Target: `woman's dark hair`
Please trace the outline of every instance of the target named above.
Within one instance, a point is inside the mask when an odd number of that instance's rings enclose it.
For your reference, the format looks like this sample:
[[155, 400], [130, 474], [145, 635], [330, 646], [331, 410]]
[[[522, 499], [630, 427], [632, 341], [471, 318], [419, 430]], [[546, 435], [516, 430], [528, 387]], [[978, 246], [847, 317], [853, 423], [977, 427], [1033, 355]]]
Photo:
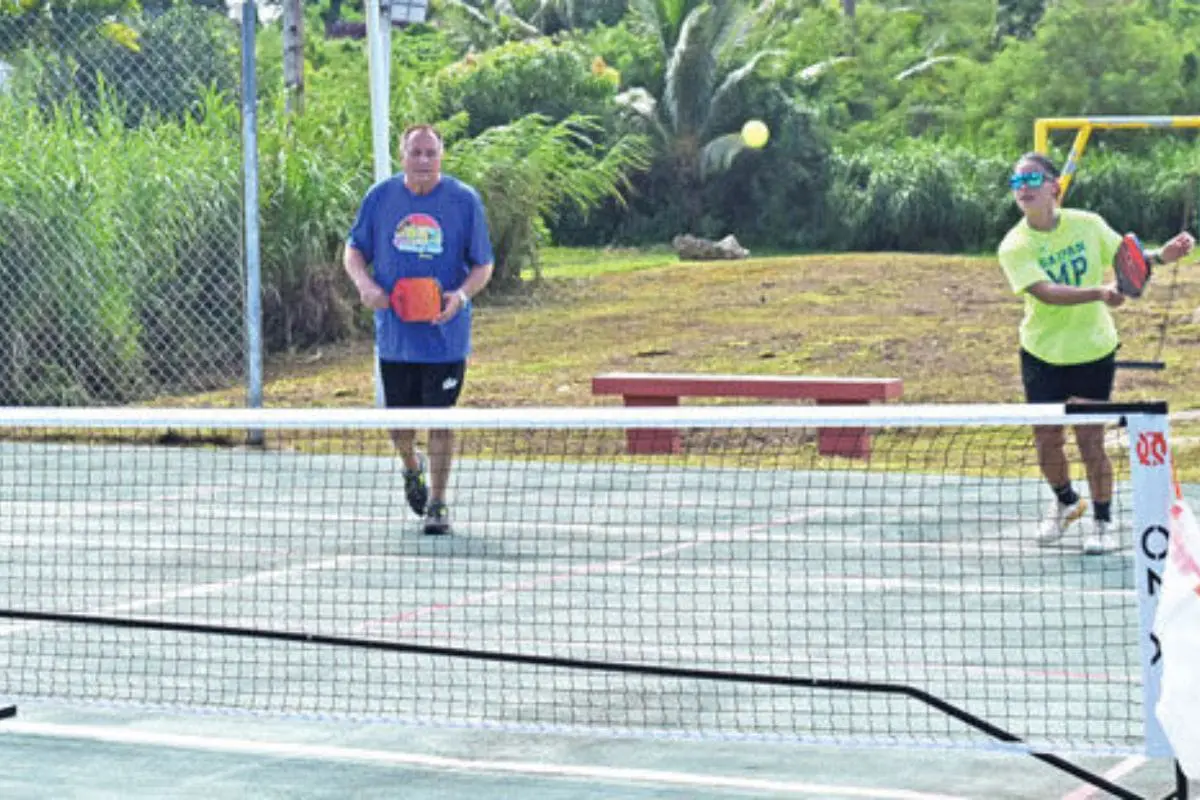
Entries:
[[1037, 164], [1042, 171], [1051, 179], [1056, 179], [1060, 177], [1060, 169], [1046, 156], [1037, 152], [1029, 152], [1024, 154], [1015, 162], [1014, 167], [1018, 164], [1024, 161], [1029, 161]]

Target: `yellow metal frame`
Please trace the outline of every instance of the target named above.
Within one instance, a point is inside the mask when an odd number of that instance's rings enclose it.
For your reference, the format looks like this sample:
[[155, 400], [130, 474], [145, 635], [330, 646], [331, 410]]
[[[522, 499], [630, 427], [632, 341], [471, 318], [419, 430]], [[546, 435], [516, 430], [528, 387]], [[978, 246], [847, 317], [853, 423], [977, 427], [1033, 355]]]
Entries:
[[1073, 130], [1077, 132], [1066, 162], [1062, 168], [1060, 182], [1063, 197], [1065, 196], [1091, 135], [1094, 130], [1171, 129], [1200, 128], [1200, 115], [1186, 116], [1106, 116], [1084, 117], [1038, 118], [1034, 125], [1034, 151], [1044, 154], [1048, 152], [1050, 132], [1057, 130]]

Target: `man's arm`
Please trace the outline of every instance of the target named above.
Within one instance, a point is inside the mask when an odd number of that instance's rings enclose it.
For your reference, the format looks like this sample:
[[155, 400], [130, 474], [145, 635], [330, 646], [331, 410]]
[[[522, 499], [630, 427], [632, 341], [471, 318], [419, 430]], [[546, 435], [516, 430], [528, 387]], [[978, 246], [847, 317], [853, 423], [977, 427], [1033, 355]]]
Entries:
[[492, 276], [494, 269], [494, 264], [488, 263], [471, 268], [466, 279], [458, 289], [446, 295], [446, 304], [442, 312], [433, 322], [437, 324], [443, 323], [451, 319], [470, 303], [473, 298], [486, 287]]
[[472, 299], [482, 291], [490, 281], [495, 267], [492, 263], [472, 267], [467, 278], [459, 289], [464, 292], [468, 301]]
[[377, 310], [388, 308], [390, 303], [388, 295], [375, 281], [369, 272], [366, 258], [359, 250], [352, 245], [347, 244], [344, 252], [343, 265], [345, 270], [357, 289], [362, 303], [369, 308]]
[[1179, 260], [1189, 254], [1195, 246], [1195, 238], [1189, 233], [1185, 231], [1174, 237], [1160, 248], [1146, 253], [1152, 262], [1158, 265], [1168, 264]]
[[491, 246], [489, 228], [485, 209], [478, 193], [472, 190], [471, 214], [468, 239], [464, 255], [467, 264], [471, 265], [467, 278], [461, 287], [462, 295], [457, 299], [468, 302], [486, 287], [492, 276], [494, 267], [494, 254]]

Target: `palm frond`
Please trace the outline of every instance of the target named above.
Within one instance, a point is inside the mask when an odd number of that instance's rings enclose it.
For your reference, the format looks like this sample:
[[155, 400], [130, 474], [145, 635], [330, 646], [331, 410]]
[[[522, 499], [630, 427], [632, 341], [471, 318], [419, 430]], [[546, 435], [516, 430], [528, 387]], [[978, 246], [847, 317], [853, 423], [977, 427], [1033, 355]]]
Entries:
[[595, 119], [576, 115], [555, 123], [540, 115], [529, 115], [506, 125], [491, 127], [474, 139], [460, 142], [447, 154], [447, 169], [477, 187], [484, 199], [496, 244], [498, 278], [503, 284], [518, 281], [524, 268], [536, 269], [536, 242], [550, 220], [570, 205], [585, 213], [610, 197], [623, 204], [629, 185], [629, 174], [648, 168], [651, 149], [644, 136], [625, 136], [601, 154], [597, 142], [604, 129]]
[[[549, 24], [556, 19], [568, 28], [574, 28], [576, 16], [576, 8], [574, 0], [538, 0], [537, 6], [524, 20], [534, 27], [541, 33], [545, 33]], [[514, 16], [519, 16], [510, 0], [497, 0], [497, 7], [501, 1], [512, 11]]]
[[699, 167], [701, 180], [705, 180], [728, 169], [737, 155], [747, 148], [739, 133], [732, 133], [717, 137], [709, 141], [701, 150]]
[[935, 56], [924, 60], [906, 69], [894, 76], [894, 80], [899, 81], [921, 74], [940, 64], [956, 62], [962, 60], [959, 56]]
[[459, 11], [472, 21], [493, 31], [499, 30], [497, 24], [491, 19], [480, 9], [462, 0], [445, 0], [448, 4]]
[[767, 0], [752, 8], [745, 7], [742, 0], [710, 0], [717, 8], [718, 31], [713, 40], [719, 51], [728, 46], [742, 44], [748, 35], [757, 25], [759, 21], [773, 9], [774, 0]]
[[526, 36], [537, 36], [541, 35], [541, 30], [523, 19], [509, 0], [496, 0], [493, 4], [493, 11], [509, 20]]
[[630, 0], [629, 7], [633, 20], [636, 25], [649, 31], [655, 36], [661, 53], [668, 52], [662, 23], [658, 13], [658, 5], [656, 0]]
[[498, 0], [486, 9], [475, 6], [465, 0], [445, 0], [448, 13], [441, 17], [450, 23], [451, 35], [472, 49], [485, 50], [503, 43], [508, 40], [534, 38], [541, 35], [541, 31], [519, 16], [509, 0]]
[[785, 51], [774, 49], [768, 49], [756, 53], [743, 65], [728, 74], [714, 93], [709, 104], [709, 112], [702, 129], [702, 134], [707, 131], [710, 121], [716, 118], [720, 105], [729, 94], [746, 78], [752, 73], [757, 65], [762, 59], [776, 55], [786, 55]]
[[614, 101], [618, 106], [632, 112], [650, 125], [653, 130], [665, 141], [670, 139], [669, 133], [659, 117], [657, 100], [645, 89], [639, 87], [630, 89], [615, 96]]
[[705, 24], [712, 8], [706, 4], [697, 7], [690, 12], [680, 28], [679, 37], [671, 53], [666, 67], [662, 105], [662, 112], [671, 129], [677, 134], [685, 134], [697, 130], [705, 107], [710, 99], [716, 64], [712, 43], [705, 35]]
[[839, 56], [812, 64], [800, 71], [797, 75], [797, 79], [803, 82], [810, 82], [815, 80], [824, 74], [829, 70], [843, 63], [851, 62], [856, 59], [851, 56]]
[[[656, 34], [662, 53], [668, 56], [677, 43], [685, 21], [689, 15], [701, 6], [707, 4], [708, 0], [630, 0], [630, 9], [638, 21]], [[721, 3], [728, 0], [716, 0]]]

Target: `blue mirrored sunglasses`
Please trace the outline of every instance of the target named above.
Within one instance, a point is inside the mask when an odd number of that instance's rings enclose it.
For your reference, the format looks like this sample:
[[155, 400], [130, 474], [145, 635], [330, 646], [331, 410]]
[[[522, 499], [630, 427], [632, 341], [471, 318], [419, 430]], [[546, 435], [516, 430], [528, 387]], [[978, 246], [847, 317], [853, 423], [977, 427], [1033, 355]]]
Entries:
[[1027, 173], [1017, 173], [1012, 175], [1009, 180], [1010, 187], [1013, 191], [1020, 189], [1023, 185], [1027, 185], [1031, 188], [1038, 188], [1045, 182], [1045, 175], [1041, 172], [1031, 172]]

